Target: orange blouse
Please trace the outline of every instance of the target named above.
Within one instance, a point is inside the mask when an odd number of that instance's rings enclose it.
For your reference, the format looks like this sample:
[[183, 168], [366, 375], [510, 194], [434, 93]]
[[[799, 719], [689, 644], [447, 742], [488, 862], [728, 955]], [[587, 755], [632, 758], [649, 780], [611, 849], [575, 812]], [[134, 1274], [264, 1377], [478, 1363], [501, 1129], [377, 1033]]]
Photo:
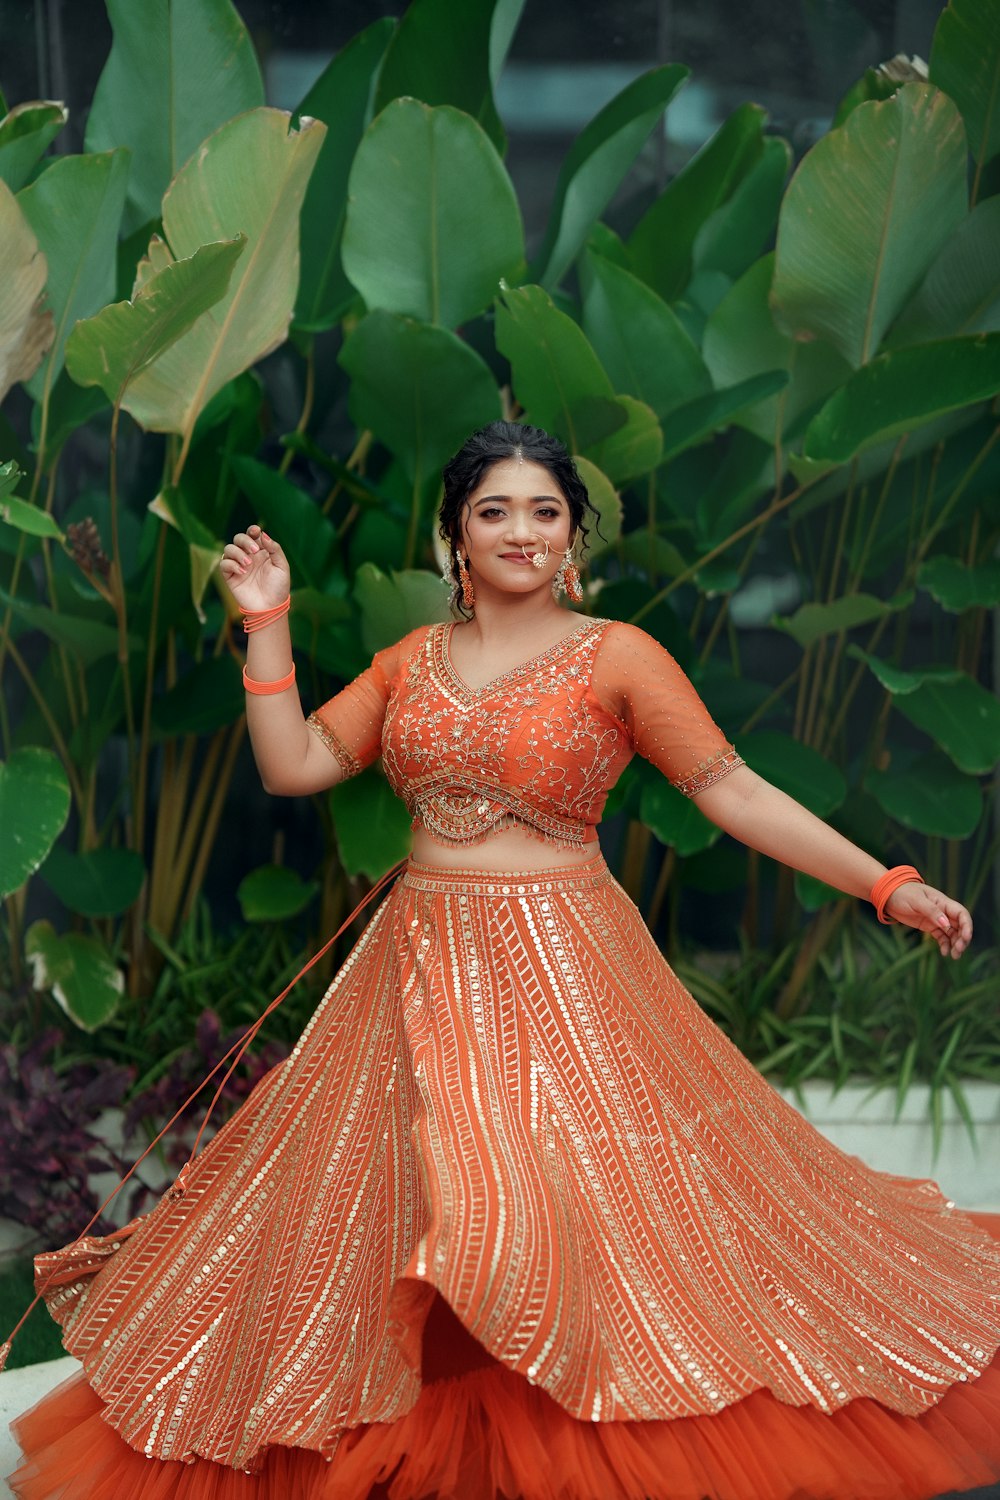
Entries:
[[626, 623], [589, 617], [561, 641], [476, 690], [465, 685], [452, 665], [449, 650], [453, 622], [419, 627], [375, 656], [371, 665], [306, 721], [322, 738], [349, 777], [381, 756], [388, 781], [410, 810], [414, 824], [445, 844], [478, 844], [504, 827], [519, 826], [563, 847], [593, 842], [607, 796], [635, 751], [650, 761], [685, 795], [693, 796], [745, 762], [711, 718], [689, 678], [670, 654], [643, 630]]

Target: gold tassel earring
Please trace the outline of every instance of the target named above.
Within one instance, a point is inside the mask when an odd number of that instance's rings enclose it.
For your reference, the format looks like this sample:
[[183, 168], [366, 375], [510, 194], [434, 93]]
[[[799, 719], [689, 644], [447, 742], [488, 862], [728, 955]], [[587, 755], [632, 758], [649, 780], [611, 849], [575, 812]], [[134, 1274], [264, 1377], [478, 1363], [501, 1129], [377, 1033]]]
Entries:
[[457, 552], [457, 558], [462, 601], [467, 609], [473, 609], [475, 600], [473, 584], [467, 568], [466, 560], [461, 552]]
[[579, 570], [573, 557], [573, 547], [571, 546], [565, 550], [562, 560], [556, 573], [553, 578], [553, 595], [558, 598], [559, 593], [564, 590], [570, 600], [574, 603], [580, 603], [583, 599], [583, 593]]

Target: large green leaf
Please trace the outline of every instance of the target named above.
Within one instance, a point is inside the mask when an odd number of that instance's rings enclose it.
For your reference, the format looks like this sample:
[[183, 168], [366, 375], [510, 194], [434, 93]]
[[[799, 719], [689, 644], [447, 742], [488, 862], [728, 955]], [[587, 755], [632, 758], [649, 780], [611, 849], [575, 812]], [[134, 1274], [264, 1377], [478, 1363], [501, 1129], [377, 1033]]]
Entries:
[[596, 525], [592, 518], [588, 522], [587, 553], [588, 559], [619, 540], [622, 522], [622, 506], [621, 497], [606, 474], [587, 458], [577, 455], [574, 462], [587, 490], [590, 501], [598, 514]]
[[792, 160], [792, 152], [787, 142], [778, 137], [765, 137], [762, 142], [761, 154], [734, 188], [730, 197], [711, 212], [698, 229], [693, 245], [693, 261], [699, 271], [715, 270], [736, 281], [754, 264], [773, 238], [785, 184]]
[[622, 395], [614, 398], [613, 403], [608, 403], [625, 418], [606, 436], [597, 441], [585, 444], [585, 453], [616, 485], [651, 472], [660, 462], [663, 450], [663, 438], [661, 429], [651, 408], [634, 397]]
[[413, 99], [397, 99], [376, 118], [363, 137], [350, 174], [349, 199], [342, 249], [343, 269], [371, 309], [383, 309], [454, 329], [489, 305], [503, 279], [518, 280], [523, 271], [524, 243], [520, 212], [512, 184], [490, 138], [470, 117], [447, 105], [434, 108]]
[[802, 160], [785, 194], [778, 230], [772, 304], [779, 328], [798, 339], [827, 338], [855, 368], [872, 359], [888, 327], [915, 292], [931, 264], [966, 213], [966, 147], [961, 118], [950, 98], [927, 84], [905, 84], [889, 100], [858, 105], [841, 128], [825, 135]]
[[[134, 153], [124, 225], [126, 233], [157, 219], [166, 187], [209, 134], [233, 117], [265, 102], [259, 66], [247, 30], [230, 0], [145, 0], [138, 6], [131, 0], [106, 0], [113, 33], [113, 45], [95, 91], [87, 123], [86, 149], [99, 151], [124, 144]], [[205, 240], [230, 236], [206, 234]]]
[[785, 792], [820, 817], [826, 818], [841, 805], [848, 791], [842, 772], [810, 746], [778, 731], [757, 730], [740, 737], [738, 748], [750, 766], [765, 779]]
[[51, 991], [53, 997], [70, 1018], [84, 1031], [94, 1031], [115, 1013], [124, 990], [124, 975], [96, 939], [77, 933], [58, 935], [49, 922], [42, 920], [32, 924], [25, 936], [25, 954], [32, 964], [34, 989]]
[[[68, 119], [68, 111], [60, 101], [33, 101], [14, 107], [0, 122], [0, 177], [14, 193], [25, 184], [34, 166]], [[0, 245], [4, 238], [0, 234]]]
[[1000, 152], [1000, 9], [994, 0], [950, 0], [937, 22], [930, 58], [930, 78], [956, 102], [964, 118], [972, 154], [981, 167]]
[[139, 895], [145, 875], [145, 868], [141, 856], [134, 851], [120, 848], [104, 848], [77, 855], [57, 843], [41, 868], [41, 877], [59, 899], [69, 910], [91, 918], [119, 915], [132, 905]]
[[[3, 496], [0, 500], [0, 520], [18, 530], [30, 535], [44, 537], [59, 541], [63, 540], [63, 534], [51, 514], [35, 505], [13, 496]], [[0, 476], [4, 466], [0, 466]]]
[[115, 289], [115, 253], [129, 171], [128, 152], [120, 149], [97, 155], [69, 156], [57, 160], [30, 186], [21, 191], [18, 200], [48, 265], [47, 306], [54, 320], [54, 338], [44, 359], [27, 385], [36, 400], [43, 401], [63, 366], [66, 341], [74, 324], [110, 302]]
[[448, 594], [439, 575], [423, 570], [400, 570], [387, 575], [369, 561], [358, 569], [353, 595], [361, 613], [361, 634], [366, 650], [372, 654], [396, 642], [415, 627], [449, 619]]
[[671, 413], [663, 422], [663, 460], [669, 459], [703, 441], [715, 431], [730, 425], [739, 413], [778, 392], [788, 383], [788, 372], [780, 369], [750, 377], [731, 387], [699, 396]]
[[698, 350], [674, 312], [645, 283], [605, 257], [591, 253], [585, 257], [583, 327], [615, 390], [642, 399], [659, 418], [684, 404], [694, 396], [712, 389], [712, 381]]
[[383, 776], [372, 766], [350, 781], [340, 783], [331, 789], [329, 796], [341, 863], [349, 876], [363, 875], [375, 881], [408, 853], [412, 842], [409, 814], [403, 802], [397, 799]]
[[689, 68], [673, 64], [654, 69], [634, 80], [592, 119], [572, 146], [560, 170], [545, 238], [532, 270], [532, 278], [550, 289], [557, 287], [588, 236], [588, 232], [616, 192], [663, 111], [690, 75]]
[[378, 78], [375, 108], [377, 112], [402, 96], [420, 100], [429, 105], [453, 105], [480, 123], [499, 151], [504, 150], [505, 138], [492, 95], [492, 67], [495, 47], [506, 50], [518, 16], [509, 14], [509, 6], [504, 6], [498, 34], [494, 43], [494, 0], [464, 0], [457, 6], [453, 0], [411, 0], [389, 45]]
[[776, 329], [769, 304], [774, 258], [771, 253], [758, 260], [729, 291], [708, 318], [703, 336], [702, 355], [716, 387], [725, 388], [751, 377], [784, 368], [790, 374], [787, 387], [733, 415], [732, 422], [771, 443], [793, 431], [803, 413], [812, 409], [850, 375], [850, 366], [830, 344], [820, 339], [799, 343]]
[[1000, 758], [1000, 702], [973, 678], [958, 669], [938, 667], [909, 671], [893, 666], [853, 645], [848, 648], [848, 654], [866, 663], [873, 674], [892, 696], [894, 706], [935, 741], [960, 770], [976, 776], [990, 772]]
[[803, 605], [790, 617], [773, 616], [770, 622], [774, 627], [784, 630], [804, 649], [828, 634], [846, 631], [881, 618], [912, 603], [912, 590], [894, 599], [886, 601], [864, 593], [853, 593], [827, 603], [808, 603]]
[[129, 386], [124, 405], [140, 424], [155, 431], [175, 432], [189, 437], [197, 417], [217, 391], [285, 340], [295, 302], [298, 274], [298, 218], [306, 186], [326, 129], [319, 121], [303, 121], [298, 131], [289, 130], [289, 114], [263, 107], [238, 116], [213, 134], [173, 181], [163, 201], [163, 225], [166, 243], [154, 237], [148, 259], [139, 265], [136, 291], [171, 262], [193, 256], [202, 245], [246, 235], [248, 242], [223, 298]]
[[581, 404], [595, 397], [614, 398], [614, 387], [582, 330], [567, 315], [556, 308], [548, 294], [537, 285], [505, 290], [498, 303], [496, 317], [496, 345], [511, 365], [516, 399], [540, 426], [559, 435], [572, 452], [582, 452], [586, 445], [579, 415]]
[[230, 655], [210, 658], [197, 664], [170, 689], [154, 699], [152, 718], [154, 727], [161, 736], [169, 738], [182, 734], [206, 734], [236, 721], [244, 712], [244, 692], [240, 670]]
[[357, 427], [369, 429], [398, 458], [415, 486], [422, 488], [437, 473], [471, 431], [501, 416], [499, 393], [493, 375], [472, 348], [450, 331], [385, 312], [372, 312], [358, 324], [341, 350], [340, 361], [351, 377], [350, 410]]
[[806, 429], [803, 449], [805, 457], [820, 463], [842, 464], [864, 449], [911, 431], [952, 410], [992, 398], [1000, 389], [1000, 332], [943, 340], [882, 353], [857, 372], [830, 397]]
[[67, 820], [70, 804], [70, 788], [62, 764], [52, 752], [38, 747], [25, 747], [14, 752], [6, 762], [0, 762], [0, 899], [18, 890], [45, 859]]
[[915, 691], [894, 696], [893, 705], [908, 719], [927, 734], [951, 759], [959, 769], [975, 776], [991, 772], [1000, 760], [1000, 701], [968, 674], [955, 672], [941, 677], [927, 677]]
[[928, 591], [945, 610], [958, 614], [970, 608], [989, 608], [1000, 604], [1000, 561], [989, 560], [977, 565], [969, 565], [956, 558], [938, 556], [926, 559], [919, 569], [917, 582], [919, 587]]
[[[105, 657], [118, 654], [118, 629], [112, 624], [80, 614], [74, 615], [53, 609], [45, 605], [33, 604], [12, 596], [4, 589], [0, 587], [0, 603], [9, 607], [17, 619], [21, 620], [30, 628], [39, 631], [49, 639], [75, 654], [84, 665], [89, 665]], [[129, 637], [130, 650], [141, 644], [136, 637]]]
[[243, 234], [233, 239], [200, 247], [193, 256], [167, 264], [137, 288], [133, 300], [110, 305], [94, 316], [77, 322], [66, 344], [66, 358], [68, 373], [81, 386], [99, 385], [112, 404], [122, 397], [132, 381], [166, 352], [188, 329], [226, 294], [234, 266], [247, 244]]
[[249, 500], [253, 519], [278, 540], [286, 553], [295, 579], [322, 590], [339, 566], [339, 545], [335, 526], [323, 512], [319, 502], [272, 468], [247, 455], [234, 455], [231, 461], [234, 473], [243, 492]]
[[886, 347], [892, 348], [942, 337], [1000, 330], [1000, 198], [994, 197], [977, 204], [947, 242], [929, 270], [917, 293], [896, 321], [886, 341]]
[[720, 205], [724, 204], [761, 157], [763, 149], [762, 130], [768, 116], [762, 107], [750, 103], [740, 106], [674, 178], [644, 216], [627, 242], [633, 270], [666, 301], [674, 301], [687, 285], [691, 275], [694, 242], [701, 226]]
[[55, 336], [52, 313], [41, 304], [47, 275], [47, 264], [32, 230], [10, 188], [0, 181], [0, 403], [15, 383], [31, 379]]
[[898, 765], [894, 756], [892, 766], [884, 771], [870, 771], [865, 778], [864, 787], [873, 794], [884, 811], [902, 825], [927, 835], [949, 838], [968, 838], [975, 831], [982, 813], [982, 793], [976, 780], [958, 770], [949, 758], [940, 751], [931, 751]]
[[643, 775], [639, 803], [639, 815], [641, 820], [654, 834], [660, 842], [672, 848], [683, 858], [708, 849], [721, 838], [723, 830], [707, 818], [700, 810], [695, 799], [684, 796], [660, 774], [654, 778]]
[[320, 119], [328, 129], [309, 183], [301, 214], [301, 270], [294, 322], [303, 331], [322, 331], [332, 325], [355, 295], [341, 265], [341, 240], [346, 214], [349, 170], [369, 117], [372, 84], [396, 22], [390, 17], [383, 17], [358, 34], [336, 54], [301, 102], [296, 115]]
[[303, 911], [320, 889], [316, 881], [304, 881], [298, 873], [284, 866], [266, 865], [251, 872], [238, 884], [237, 895], [244, 920], [254, 922], [278, 922], [288, 920]]

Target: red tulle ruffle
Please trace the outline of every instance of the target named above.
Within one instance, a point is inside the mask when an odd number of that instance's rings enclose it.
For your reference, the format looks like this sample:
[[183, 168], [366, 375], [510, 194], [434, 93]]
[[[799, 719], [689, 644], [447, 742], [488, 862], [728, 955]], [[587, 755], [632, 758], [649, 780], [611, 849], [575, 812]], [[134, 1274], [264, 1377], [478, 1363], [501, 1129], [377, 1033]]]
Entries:
[[[571, 1417], [544, 1392], [478, 1351], [443, 1305], [435, 1322], [435, 1371], [450, 1366], [466, 1373], [430, 1380], [431, 1364], [425, 1359], [425, 1384], [416, 1405], [399, 1421], [359, 1428], [346, 1435], [331, 1462], [311, 1450], [275, 1447], [269, 1449], [260, 1472], [250, 1475], [202, 1458], [190, 1464], [147, 1457], [131, 1448], [101, 1417], [102, 1403], [81, 1374], [70, 1377], [12, 1424], [26, 1459], [8, 1480], [18, 1500], [377, 1500], [634, 1500], [919, 1500], [1000, 1480], [1000, 1356], [977, 1381], [955, 1384], [936, 1405], [917, 1417], [906, 1417], [864, 1397], [827, 1416], [813, 1407], [789, 1407], [763, 1389], [714, 1415], [657, 1422], [584, 1422]], [[1000, 1238], [1000, 1217], [979, 1215], [976, 1220]]]

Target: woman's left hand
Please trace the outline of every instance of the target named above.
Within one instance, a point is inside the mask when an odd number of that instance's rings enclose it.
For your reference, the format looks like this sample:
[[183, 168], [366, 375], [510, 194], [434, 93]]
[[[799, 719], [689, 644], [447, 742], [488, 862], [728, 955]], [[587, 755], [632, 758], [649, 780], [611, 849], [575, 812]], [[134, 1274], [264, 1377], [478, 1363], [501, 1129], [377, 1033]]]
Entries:
[[966, 908], [937, 889], [921, 882], [910, 881], [898, 887], [891, 896], [884, 909], [886, 915], [900, 922], [932, 935], [937, 942], [943, 957], [958, 958], [971, 942], [973, 927], [971, 916]]

